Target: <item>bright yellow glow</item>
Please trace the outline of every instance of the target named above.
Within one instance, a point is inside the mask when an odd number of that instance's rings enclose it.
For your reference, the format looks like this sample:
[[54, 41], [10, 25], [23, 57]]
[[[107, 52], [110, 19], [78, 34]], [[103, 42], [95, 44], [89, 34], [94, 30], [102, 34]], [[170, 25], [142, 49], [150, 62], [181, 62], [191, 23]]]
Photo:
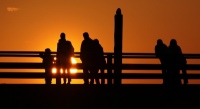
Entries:
[[[73, 74], [77, 73], [77, 69], [73, 68], [70, 69], [71, 74]], [[57, 73], [57, 69], [56, 68], [52, 68], [52, 73], [55, 74]], [[61, 74], [63, 73], [63, 69], [60, 70]], [[67, 69], [66, 72], [67, 74]]]
[[56, 74], [57, 70], [56, 68], [52, 68], [52, 73], [55, 74]]
[[58, 58], [54, 57], [54, 61], [56, 61], [56, 59]]
[[[71, 74], [73, 74], [77, 73], [77, 69], [75, 68], [71, 68], [70, 70]], [[74, 63], [74, 66], [77, 62], [74, 57], [71, 57], [71, 61], [73, 65]], [[55, 74], [57, 73], [57, 69], [55, 68], [56, 67], [52, 68], [52, 73]], [[53, 64], [55, 64], [56, 58], [55, 56], [54, 59]], [[61, 75], [63, 73], [63, 69], [60, 69]], [[67, 70], [64, 71], [67, 73]]]
[[77, 69], [73, 68], [71, 69], [70, 70], [71, 74], [73, 74], [77, 73]]
[[61, 75], [63, 73], [63, 69], [61, 67], [60, 71]]
[[72, 64], [76, 64], [77, 62], [74, 57], [71, 57], [71, 60]]

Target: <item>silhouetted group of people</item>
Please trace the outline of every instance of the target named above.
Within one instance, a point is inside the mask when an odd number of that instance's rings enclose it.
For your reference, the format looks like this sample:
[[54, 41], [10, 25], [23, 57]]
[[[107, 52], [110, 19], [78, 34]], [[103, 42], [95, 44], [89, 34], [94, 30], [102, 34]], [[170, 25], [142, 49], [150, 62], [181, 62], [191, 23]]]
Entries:
[[157, 41], [157, 45], [155, 47], [155, 51], [156, 57], [158, 57], [160, 61], [162, 69], [163, 80], [163, 84], [165, 85], [174, 86], [180, 85], [182, 84], [181, 79], [180, 71], [182, 71], [183, 79], [184, 80], [183, 82], [184, 84], [188, 84], [187, 71], [186, 73], [187, 62], [185, 57], [184, 56], [180, 47], [175, 39], [171, 39], [169, 46], [165, 45], [161, 39], [158, 39]]
[[[184, 84], [188, 84], [187, 74], [186, 70], [187, 64], [186, 58], [184, 56], [180, 47], [175, 39], [172, 39], [169, 46], [163, 43], [164, 42], [160, 39], [157, 40], [157, 44], [155, 47], [155, 51], [156, 57], [158, 57], [160, 61], [162, 69], [163, 83], [165, 85], [182, 85], [180, 71], [182, 71], [183, 79]], [[43, 60], [43, 66], [45, 70], [45, 80], [46, 84], [51, 84], [52, 78], [52, 71], [53, 65], [56, 65], [57, 70], [56, 77], [56, 82], [57, 84], [61, 84], [61, 77], [63, 77], [64, 84], [70, 84], [71, 80], [71, 78], [70, 73], [71, 75], [70, 69], [72, 65], [71, 59], [74, 55], [74, 48], [71, 42], [72, 41], [66, 40], [66, 36], [65, 33], [61, 33], [57, 44], [56, 63], [57, 64], [53, 63], [54, 59], [52, 58], [54, 58], [51, 54], [51, 50], [48, 48], [45, 49], [45, 52], [40, 54], [40, 56]], [[104, 51], [98, 39], [91, 39], [88, 33], [89, 32], [84, 32], [83, 35], [84, 40], [82, 41], [80, 49], [80, 58], [82, 62], [83, 71], [84, 79], [84, 84], [94, 84], [95, 81], [97, 85], [98, 84], [101, 84], [98, 75], [99, 69], [103, 74], [106, 63], [106, 61], [104, 57]], [[104, 84], [102, 80], [102, 84]], [[67, 81], [68, 78], [68, 83]]]
[[[80, 50], [80, 58], [82, 62], [84, 78], [84, 84], [94, 84], [94, 79], [96, 83], [97, 84], [101, 84], [97, 75], [100, 69], [103, 74], [104, 72], [104, 67], [106, 63], [104, 56], [104, 53], [103, 48], [100, 44], [98, 39], [91, 39], [89, 36], [88, 32], [84, 32], [83, 35], [84, 39], [82, 42]], [[71, 58], [72, 57], [74, 56], [74, 48], [71, 42], [72, 41], [66, 40], [66, 36], [65, 33], [61, 33], [60, 35], [60, 39], [58, 41], [57, 45], [56, 62], [55, 64], [57, 69], [56, 78], [56, 82], [57, 84], [61, 84], [61, 77], [63, 77], [64, 84], [70, 84], [71, 80], [71, 78], [70, 73], [71, 75], [70, 69], [72, 65]], [[41, 53], [40, 56], [43, 60], [43, 67], [45, 70], [45, 83], [47, 84], [51, 84], [52, 82], [52, 70], [54, 63], [53, 64], [54, 58], [51, 54], [51, 50], [48, 48], [46, 48], [44, 53]], [[90, 72], [91, 77], [87, 77]], [[66, 81], [68, 78], [68, 82]], [[89, 79], [90, 78], [90, 82]]]

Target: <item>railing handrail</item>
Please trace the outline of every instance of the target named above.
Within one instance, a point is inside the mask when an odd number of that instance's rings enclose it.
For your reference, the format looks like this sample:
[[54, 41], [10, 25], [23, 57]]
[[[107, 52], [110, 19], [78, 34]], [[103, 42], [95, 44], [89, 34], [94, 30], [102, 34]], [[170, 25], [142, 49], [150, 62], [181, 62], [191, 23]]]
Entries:
[[[0, 57], [40, 57], [39, 53], [40, 55], [40, 53], [44, 53], [44, 51], [0, 51]], [[155, 53], [134, 53], [124, 52], [126, 53], [122, 53], [122, 58], [158, 58], [155, 55]], [[197, 54], [193, 53], [184, 53], [184, 56], [188, 59], [200, 59], [200, 52], [199, 54], [195, 53]], [[112, 52], [104, 52], [104, 57], [109, 56], [107, 55], [111, 55], [111, 57], [114, 57], [114, 53]], [[80, 52], [75, 52], [74, 55], [75, 58], [79, 58], [80, 56]], [[51, 52], [52, 56], [56, 56], [56, 52], [54, 51]]]
[[[0, 69], [44, 69], [42, 65], [42, 62], [0, 62]], [[159, 64], [133, 64], [123, 63], [122, 66], [122, 70], [161, 70], [161, 65]], [[187, 69], [190, 70], [200, 70], [200, 64], [187, 64]], [[113, 63], [108, 65], [108, 64], [105, 65], [105, 69], [109, 68], [114, 69], [114, 65]], [[82, 63], [77, 63], [78, 64], [74, 65], [75, 68], [78, 69], [82, 69]], [[73, 66], [71, 67], [73, 68]]]
[[[121, 54], [126, 55], [153, 55], [156, 53], [150, 52], [124, 52]], [[0, 53], [41, 53], [45, 51], [23, 51], [19, 50], [21, 51], [0, 51]], [[114, 54], [114, 52], [103, 52], [106, 54]], [[182, 53], [185, 54], [195, 54], [200, 55], [200, 53]], [[81, 52], [74, 52], [75, 54], [79, 54]], [[56, 51], [52, 51], [52, 53], [56, 53]]]
[[[45, 73], [43, 72], [0, 72], [0, 78], [12, 78], [25, 79], [30, 78], [34, 79], [45, 78]], [[121, 79], [162, 79], [162, 74], [156, 73], [125, 73], [121, 74]], [[111, 73], [113, 74], [107, 74], [109, 73], [102, 74], [100, 73], [96, 76], [101, 79], [101, 78], [106, 79], [108, 78], [113, 79], [115, 78], [115, 74]], [[71, 74], [71, 78], [74, 79], [83, 79], [84, 75], [83, 73], [77, 73], [75, 74]], [[200, 79], [200, 74], [189, 74], [187, 75], [188, 79]], [[94, 75], [88, 74], [88, 78], [92, 77]], [[52, 78], [56, 78], [56, 75], [52, 75]], [[183, 76], [184, 75], [180, 74], [181, 78], [183, 78]]]

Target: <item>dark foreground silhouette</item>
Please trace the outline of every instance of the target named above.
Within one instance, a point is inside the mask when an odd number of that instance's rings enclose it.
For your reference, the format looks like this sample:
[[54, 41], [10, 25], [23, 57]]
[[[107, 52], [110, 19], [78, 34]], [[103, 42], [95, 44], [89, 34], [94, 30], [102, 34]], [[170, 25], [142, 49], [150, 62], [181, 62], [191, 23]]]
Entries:
[[176, 40], [175, 39], [171, 39], [170, 44], [169, 46], [165, 45], [161, 39], [158, 39], [157, 41], [157, 45], [155, 47], [155, 53], [156, 57], [158, 57], [160, 61], [162, 70], [163, 82], [164, 85], [174, 86], [178, 86], [182, 84], [181, 79], [180, 71], [182, 71], [183, 77], [183, 83], [184, 85], [188, 84], [187, 69], [187, 61], [185, 57], [182, 52], [181, 47], [178, 45]]
[[31, 109], [29, 108], [40, 109], [74, 109], [74, 108], [78, 109], [82, 108], [87, 109], [112, 109], [116, 108], [125, 109], [129, 108], [134, 109], [140, 109], [144, 108], [149, 109], [149, 108], [170, 109], [180, 109], [178, 108], [191, 109], [198, 108], [200, 107], [199, 103], [200, 89], [199, 85], [191, 85], [178, 87], [171, 89], [166, 88], [161, 85], [99, 85], [56, 85], [51, 85], [49, 86], [41, 84], [42, 85], [7, 85], [1, 84], [0, 87], [1, 106], [7, 109], [22, 108]]
[[[72, 41], [66, 40], [66, 36], [65, 33], [61, 33], [60, 35], [60, 39], [58, 40], [57, 47], [57, 52], [56, 56], [57, 58], [56, 63], [58, 71], [56, 79], [56, 84], [61, 84], [61, 74], [60, 69], [64, 69], [63, 71], [63, 75], [64, 77], [63, 79], [64, 83], [62, 84], [66, 84], [66, 80], [68, 77], [68, 81], [67, 84], [70, 84], [71, 80], [70, 73], [71, 61], [71, 57], [74, 56], [74, 48], [71, 42]], [[66, 73], [66, 69], [67, 71], [69, 73]]]

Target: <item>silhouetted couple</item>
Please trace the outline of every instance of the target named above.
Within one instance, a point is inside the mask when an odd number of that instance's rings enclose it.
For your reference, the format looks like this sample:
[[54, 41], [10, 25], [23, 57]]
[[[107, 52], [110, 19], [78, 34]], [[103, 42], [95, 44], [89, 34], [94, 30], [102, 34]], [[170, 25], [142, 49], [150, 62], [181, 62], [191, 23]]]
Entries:
[[[82, 42], [80, 50], [80, 58], [82, 62], [83, 67], [84, 79], [84, 84], [94, 84], [94, 79], [96, 83], [96, 84], [100, 84], [99, 78], [98, 77], [98, 73], [100, 69], [102, 73], [104, 72], [104, 68], [106, 63], [104, 56], [104, 52], [102, 47], [99, 43], [98, 39], [94, 39], [94, 40], [90, 38], [88, 33], [86, 32], [83, 33], [84, 40]], [[87, 79], [89, 78], [88, 76], [89, 72], [91, 77], [90, 81]]]
[[73, 47], [71, 42], [68, 40], [66, 40], [66, 36], [65, 33], [61, 33], [60, 35], [60, 39], [58, 40], [57, 47], [56, 62], [57, 67], [56, 80], [56, 84], [61, 84], [61, 75], [63, 75], [63, 81], [64, 83], [62, 84], [66, 84], [66, 80], [68, 77], [68, 81], [67, 84], [70, 84], [71, 80], [70, 72], [70, 68], [72, 64], [71, 61], [71, 59], [74, 55], [74, 47]]
[[156, 58], [157, 56], [160, 60], [162, 69], [163, 80], [163, 84], [165, 85], [174, 86], [181, 85], [181, 79], [180, 70], [182, 70], [183, 77], [184, 81], [184, 84], [188, 84], [188, 80], [186, 70], [186, 66], [187, 62], [185, 57], [184, 56], [180, 47], [180, 46], [177, 45], [177, 41], [174, 39], [173, 38], [170, 42], [170, 44], [167, 48], [167, 44], [166, 46], [161, 39], [158, 39], [157, 41], [157, 45], [155, 46], [155, 50]]

